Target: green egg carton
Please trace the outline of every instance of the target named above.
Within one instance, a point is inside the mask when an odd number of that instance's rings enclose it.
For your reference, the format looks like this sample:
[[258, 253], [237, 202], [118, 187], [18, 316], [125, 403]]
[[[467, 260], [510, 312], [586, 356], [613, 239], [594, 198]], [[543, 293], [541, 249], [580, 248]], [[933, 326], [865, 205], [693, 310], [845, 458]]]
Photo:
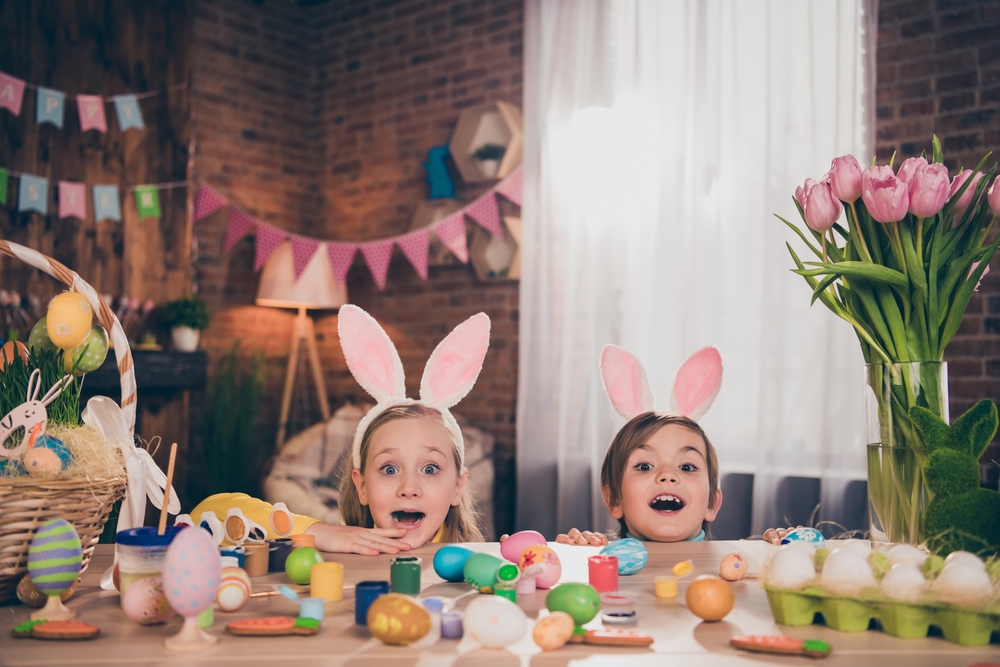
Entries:
[[809, 625], [816, 622], [816, 614], [821, 614], [826, 625], [842, 632], [858, 632], [867, 630], [872, 620], [877, 620], [885, 632], [899, 638], [925, 638], [931, 626], [939, 628], [946, 640], [968, 646], [989, 645], [992, 632], [1000, 632], [1000, 602], [977, 611], [937, 602], [909, 603], [890, 600], [869, 591], [864, 592], [857, 598], [845, 598], [832, 595], [817, 587], [808, 587], [801, 591], [765, 588], [775, 621], [780, 624], [794, 626]]

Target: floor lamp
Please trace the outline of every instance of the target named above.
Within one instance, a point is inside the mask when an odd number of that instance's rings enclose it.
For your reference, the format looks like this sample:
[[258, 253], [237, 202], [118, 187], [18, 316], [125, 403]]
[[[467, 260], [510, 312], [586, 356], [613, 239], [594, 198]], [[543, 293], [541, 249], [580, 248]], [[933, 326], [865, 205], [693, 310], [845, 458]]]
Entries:
[[294, 321], [291, 348], [285, 379], [276, 444], [279, 449], [285, 441], [294, 384], [303, 342], [309, 358], [313, 380], [317, 389], [320, 409], [323, 419], [328, 420], [330, 416], [330, 409], [318, 353], [313, 320], [307, 314], [307, 310], [336, 309], [347, 302], [346, 284], [337, 284], [333, 277], [325, 251], [321, 249], [316, 252], [297, 280], [294, 273], [291, 243], [286, 241], [273, 252], [262, 270], [255, 303], [260, 306], [297, 309], [298, 313]]

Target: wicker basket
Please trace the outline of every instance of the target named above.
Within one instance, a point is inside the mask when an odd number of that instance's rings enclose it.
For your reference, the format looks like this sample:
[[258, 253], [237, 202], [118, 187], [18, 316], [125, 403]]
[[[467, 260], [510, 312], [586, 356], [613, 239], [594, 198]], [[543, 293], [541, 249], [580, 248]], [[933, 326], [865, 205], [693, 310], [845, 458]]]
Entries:
[[[119, 477], [97, 480], [47, 479], [32, 477], [0, 478], [0, 604], [15, 597], [16, 587], [26, 570], [28, 548], [37, 529], [46, 521], [59, 516], [74, 525], [83, 545], [83, 569], [87, 567], [114, 503], [123, 497], [127, 481], [124, 473]], [[49, 274], [86, 298], [97, 315], [101, 324], [109, 333], [114, 349], [121, 379], [122, 409], [130, 434], [134, 428], [136, 405], [136, 388], [132, 356], [125, 333], [115, 315], [92, 287], [64, 265], [36, 251], [17, 244], [0, 240], [0, 253], [20, 260]]]

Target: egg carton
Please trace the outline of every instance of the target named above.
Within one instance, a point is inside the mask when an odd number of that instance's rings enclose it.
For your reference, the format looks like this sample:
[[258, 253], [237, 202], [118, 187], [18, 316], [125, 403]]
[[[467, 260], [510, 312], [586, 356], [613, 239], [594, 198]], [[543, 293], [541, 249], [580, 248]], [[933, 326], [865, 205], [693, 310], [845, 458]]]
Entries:
[[842, 632], [860, 632], [868, 629], [872, 620], [877, 620], [885, 632], [899, 638], [925, 638], [931, 626], [939, 628], [946, 640], [968, 646], [989, 645], [992, 632], [1000, 632], [1000, 604], [996, 603], [977, 611], [940, 603], [909, 603], [890, 600], [874, 595], [849, 598], [834, 596], [817, 587], [807, 587], [802, 592], [765, 587], [775, 621], [780, 624], [794, 626], [810, 625], [817, 622], [816, 614], [821, 614], [826, 625]]

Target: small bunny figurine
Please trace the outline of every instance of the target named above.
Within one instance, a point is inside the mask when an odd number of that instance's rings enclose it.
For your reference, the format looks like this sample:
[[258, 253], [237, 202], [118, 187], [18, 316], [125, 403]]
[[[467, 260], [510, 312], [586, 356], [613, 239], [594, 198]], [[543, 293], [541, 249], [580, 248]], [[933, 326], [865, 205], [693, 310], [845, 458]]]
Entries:
[[[19, 458], [29, 447], [29, 433], [35, 437], [44, 435], [47, 422], [46, 406], [53, 402], [73, 381], [73, 377], [69, 375], [61, 377], [44, 395], [39, 401], [37, 397], [41, 386], [40, 370], [36, 369], [30, 374], [26, 395], [26, 402], [20, 405], [5, 416], [0, 422], [0, 456], [11, 458]], [[24, 427], [25, 437], [17, 447], [6, 449], [2, 444], [20, 427]]]

